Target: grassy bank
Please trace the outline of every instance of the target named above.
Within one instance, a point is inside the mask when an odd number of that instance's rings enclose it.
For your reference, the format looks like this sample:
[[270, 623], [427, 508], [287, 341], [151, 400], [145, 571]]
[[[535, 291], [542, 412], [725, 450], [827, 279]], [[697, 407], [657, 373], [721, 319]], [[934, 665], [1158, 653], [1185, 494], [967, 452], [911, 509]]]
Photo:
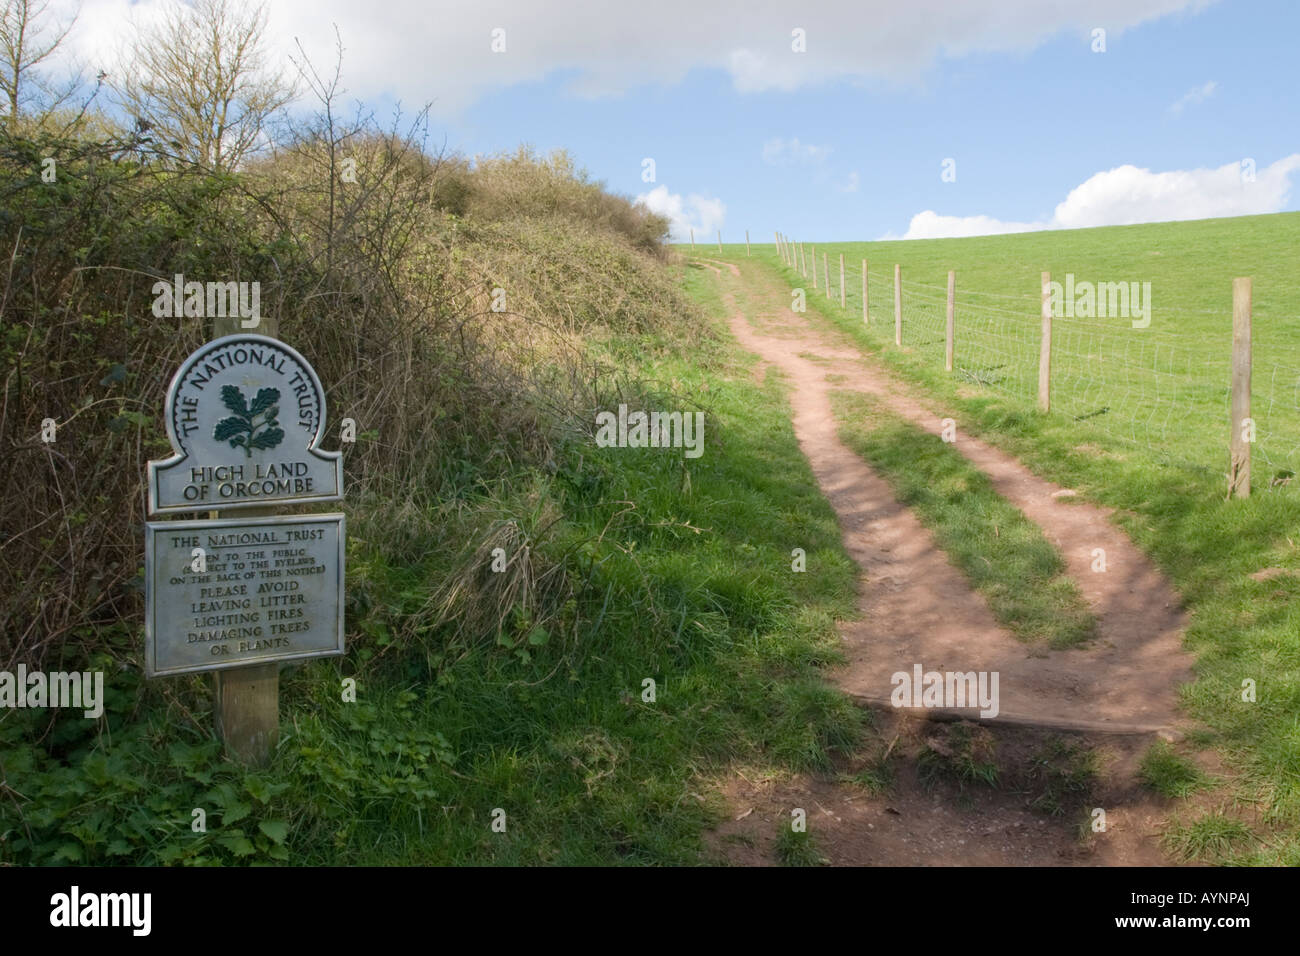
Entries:
[[[47, 716], [16, 710], [0, 715], [0, 748], [7, 791], [0, 803], [0, 860], [23, 863], [301, 863], [686, 864], [700, 861], [702, 832], [720, 813], [703, 781], [735, 760], [761, 768], [826, 768], [831, 750], [856, 741], [862, 715], [818, 678], [837, 653], [834, 619], [853, 613], [853, 566], [840, 547], [838, 527], [796, 445], [780, 388], [754, 385], [747, 360], [711, 331], [721, 308], [709, 283], [683, 270], [682, 281], [712, 308], [695, 346], [683, 348], [677, 334], [610, 334], [591, 346], [592, 356], [652, 392], [658, 383], [705, 412], [705, 454], [686, 460], [681, 450], [602, 448], [576, 440], [560, 446], [550, 467], [523, 469], [428, 508], [391, 503], [388, 517], [368, 512], [349, 539], [349, 655], [283, 673], [281, 746], [269, 769], [249, 773], [223, 760], [212, 734], [209, 685], [198, 678], [144, 686], [136, 671], [117, 667], [109, 679], [109, 711], [100, 723], [64, 717], [47, 731]], [[500, 543], [510, 556], [509, 572], [537, 602], [516, 601], [484, 641], [473, 612], [506, 594], [475, 571], [484, 543]], [[459, 581], [472, 595], [460, 616], [433, 613], [449, 603], [448, 581]], [[791, 549], [805, 548], [810, 573], [791, 572]], [[343, 678], [357, 678], [357, 702], [343, 702]], [[562, 586], [564, 602], [549, 611], [544, 591]], [[195, 832], [195, 809], [205, 813], [206, 832]]]

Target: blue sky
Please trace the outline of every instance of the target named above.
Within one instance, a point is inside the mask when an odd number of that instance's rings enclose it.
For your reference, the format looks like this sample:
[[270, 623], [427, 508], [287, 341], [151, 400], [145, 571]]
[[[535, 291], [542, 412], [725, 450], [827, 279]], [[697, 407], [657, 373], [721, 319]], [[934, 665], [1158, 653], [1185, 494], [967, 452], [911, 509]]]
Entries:
[[[385, 115], [397, 100], [410, 107], [435, 99], [431, 138], [470, 155], [508, 150], [525, 141], [540, 149], [567, 148], [595, 177], [676, 217], [679, 236], [690, 225], [709, 235], [720, 225], [725, 240], [770, 241], [773, 229], [816, 241], [959, 234], [1300, 209], [1293, 183], [1300, 179], [1300, 5], [1291, 0], [938, 0], [830, 2], [810, 5], [663, 0], [646, 6], [488, 0], [464, 4], [394, 0], [358, 7], [349, 0], [270, 0], [272, 38], [284, 48], [297, 35], [322, 62], [331, 57], [329, 23], [337, 21], [345, 43], [344, 79], [352, 92]], [[79, 28], [120, 20], [125, 0], [88, 0]], [[80, 41], [93, 58], [103, 47], [97, 33]], [[504, 29], [505, 51], [491, 51], [492, 29]], [[793, 29], [805, 30], [806, 51], [791, 50]], [[132, 3], [138, 15], [175, 0]], [[1094, 28], [1106, 29], [1105, 52], [1095, 52]], [[643, 181], [643, 159], [655, 161], [655, 182]], [[943, 161], [951, 158], [956, 180], [942, 181]], [[1254, 176], [1242, 174], [1242, 161], [1254, 160]]]

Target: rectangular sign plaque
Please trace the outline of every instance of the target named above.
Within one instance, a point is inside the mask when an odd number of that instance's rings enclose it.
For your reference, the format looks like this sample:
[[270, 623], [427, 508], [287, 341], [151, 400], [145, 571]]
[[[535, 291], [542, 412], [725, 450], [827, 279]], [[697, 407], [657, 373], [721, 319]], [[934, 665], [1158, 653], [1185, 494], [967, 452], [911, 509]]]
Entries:
[[146, 671], [149, 678], [343, 654], [344, 514], [324, 514], [241, 519], [179, 520], [146, 523]]

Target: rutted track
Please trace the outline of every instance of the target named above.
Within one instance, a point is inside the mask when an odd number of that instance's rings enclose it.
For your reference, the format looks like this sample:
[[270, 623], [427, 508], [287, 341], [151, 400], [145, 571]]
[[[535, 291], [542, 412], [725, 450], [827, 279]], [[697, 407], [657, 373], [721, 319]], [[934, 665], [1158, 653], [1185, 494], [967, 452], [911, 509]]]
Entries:
[[[788, 296], [774, 281], [754, 270], [748, 281], [764, 283], [763, 300], [772, 304], [751, 318], [735, 308], [735, 292], [728, 292], [732, 331], [744, 347], [783, 371], [790, 380], [795, 433], [843, 527], [846, 547], [867, 573], [862, 619], [844, 633], [851, 666], [837, 677], [844, 690], [867, 699], [888, 700], [891, 674], [916, 661], [934, 670], [999, 670], [1004, 714], [1013, 722], [1086, 730], [1172, 731], [1180, 725], [1176, 687], [1192, 678], [1191, 659], [1180, 647], [1185, 621], [1176, 591], [1099, 507], [1069, 498], [1067, 491], [1036, 476], [1012, 457], [959, 431], [955, 448], [990, 478], [997, 491], [1040, 526], [1064, 556], [1069, 572], [1098, 619], [1099, 637], [1087, 647], [1034, 653], [999, 625], [916, 517], [896, 501], [885, 481], [839, 440], [828, 396], [834, 388], [868, 392], [899, 415], [938, 437], [943, 418], [862, 355], [836, 344], [788, 307]], [[1104, 549], [1107, 571], [1092, 572], [1093, 551]]]
[[[1100, 507], [1064, 499], [1063, 490], [1038, 477], [1005, 453], [960, 433], [955, 447], [990, 478], [997, 491], [1039, 526], [1063, 554], [1068, 569], [1097, 618], [1099, 636], [1086, 647], [1052, 651], [1033, 650], [1002, 627], [914, 514], [896, 500], [889, 485], [839, 440], [829, 398], [834, 388], [868, 392], [897, 414], [938, 436], [943, 417], [857, 350], [836, 341], [790, 309], [789, 291], [770, 270], [716, 261], [730, 268], [731, 278], [709, 263], [721, 283], [733, 333], [744, 347], [783, 372], [789, 383], [795, 433], [821, 488], [838, 515], [847, 549], [864, 571], [859, 594], [860, 619], [841, 626], [848, 665], [832, 674], [839, 687], [863, 701], [888, 709], [893, 674], [920, 664], [928, 671], [998, 671], [1002, 712], [994, 722], [1013, 728], [1105, 734], [1175, 734], [1182, 724], [1177, 707], [1177, 687], [1192, 678], [1191, 658], [1180, 646], [1184, 622], [1177, 593]], [[1132, 772], [1142, 738], [1117, 745], [1113, 798], [1128, 801], [1129, 838], [1143, 830], [1142, 839], [1112, 842], [1113, 863], [1159, 859], [1149, 839], [1155, 810], [1147, 797], [1132, 787]], [[1045, 860], [1024, 847], [984, 862], [1061, 862], [1059, 853]], [[907, 857], [857, 854], [842, 855], [843, 862], [905, 862]], [[1091, 571], [1095, 547], [1106, 551], [1107, 571]], [[822, 781], [821, 801], [851, 798]], [[865, 839], [859, 828], [840, 829]]]

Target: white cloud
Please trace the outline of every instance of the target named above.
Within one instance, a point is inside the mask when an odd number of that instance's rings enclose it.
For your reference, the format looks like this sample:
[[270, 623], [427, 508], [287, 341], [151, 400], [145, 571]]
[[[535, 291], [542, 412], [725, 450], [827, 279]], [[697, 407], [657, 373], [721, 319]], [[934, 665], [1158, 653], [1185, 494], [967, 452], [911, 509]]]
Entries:
[[1029, 223], [998, 220], [988, 216], [943, 216], [929, 209], [913, 216], [904, 239], [944, 238], [1031, 231], [1238, 216], [1282, 211], [1290, 197], [1292, 173], [1300, 169], [1300, 152], [1282, 158], [1255, 173], [1253, 182], [1245, 180], [1241, 162], [1230, 163], [1218, 168], [1156, 172], [1128, 165], [1097, 173], [1070, 191], [1049, 220]]
[[1289, 196], [1291, 174], [1300, 168], [1300, 152], [1280, 159], [1256, 173], [1255, 182], [1245, 182], [1240, 162], [1232, 162], [1216, 169], [1179, 170], [1155, 173], [1129, 165], [1096, 174], [1070, 192], [1065, 201], [1056, 207], [1052, 222], [1061, 228], [1196, 219], [1277, 212], [1284, 207]]
[[665, 216], [671, 221], [671, 240], [680, 242], [689, 241], [692, 227], [697, 241], [710, 241], [715, 232], [725, 224], [725, 204], [719, 199], [692, 193], [684, 197], [680, 194], [670, 193], [666, 185], [659, 185], [648, 193], [636, 196], [636, 201], [643, 203], [653, 212]]
[[860, 183], [860, 177], [856, 170], [849, 173], [844, 183], [836, 187], [838, 191], [846, 193], [853, 193], [858, 191]]
[[[388, 0], [378, 5], [348, 0], [274, 0], [270, 5], [270, 37], [280, 55], [292, 53], [298, 37], [323, 72], [332, 66], [336, 23], [345, 47], [343, 80], [350, 99], [391, 94], [412, 105], [434, 98], [438, 113], [462, 111], [486, 93], [566, 70], [574, 94], [588, 96], [617, 94], [645, 84], [673, 84], [695, 68], [723, 70], [739, 91], [792, 90], [837, 79], [913, 81], [938, 60], [978, 53], [1022, 53], [1066, 31], [1086, 45], [1090, 29], [1103, 24], [1112, 38], [1135, 25], [1176, 12], [1200, 10], [1213, 0], [964, 0], [957, 9], [951, 0], [828, 0], [811, 8], [733, 0], [658, 0], [651, 9], [639, 4], [592, 5], [584, 0], [478, 0], [473, 4], [444, 0]], [[93, 70], [114, 63], [110, 53], [125, 35], [131, 15], [146, 16], [174, 0], [81, 0], [82, 16], [68, 44]], [[807, 32], [807, 53], [791, 51], [791, 30], [798, 25]], [[491, 31], [505, 29], [506, 52], [491, 53]], [[74, 9], [77, 0], [53, 0], [56, 11]]]
[[[912, 217], [907, 231], [902, 238], [911, 239], [946, 238], [991, 235], [1039, 230], [1049, 227], [1042, 224], [1008, 222], [982, 215], [963, 217], [941, 215], [931, 210], [926, 210]], [[899, 238], [892, 234], [883, 238]]]
[[1195, 87], [1187, 92], [1184, 96], [1170, 106], [1169, 111], [1175, 114], [1180, 114], [1186, 107], [1198, 105], [1214, 93], [1217, 87], [1217, 82], [1212, 80], [1199, 87]]
[[831, 151], [831, 147], [802, 143], [796, 137], [789, 140], [774, 138], [764, 143], [762, 150], [762, 158], [765, 163], [778, 166], [795, 165], [817, 165], [823, 163]]

